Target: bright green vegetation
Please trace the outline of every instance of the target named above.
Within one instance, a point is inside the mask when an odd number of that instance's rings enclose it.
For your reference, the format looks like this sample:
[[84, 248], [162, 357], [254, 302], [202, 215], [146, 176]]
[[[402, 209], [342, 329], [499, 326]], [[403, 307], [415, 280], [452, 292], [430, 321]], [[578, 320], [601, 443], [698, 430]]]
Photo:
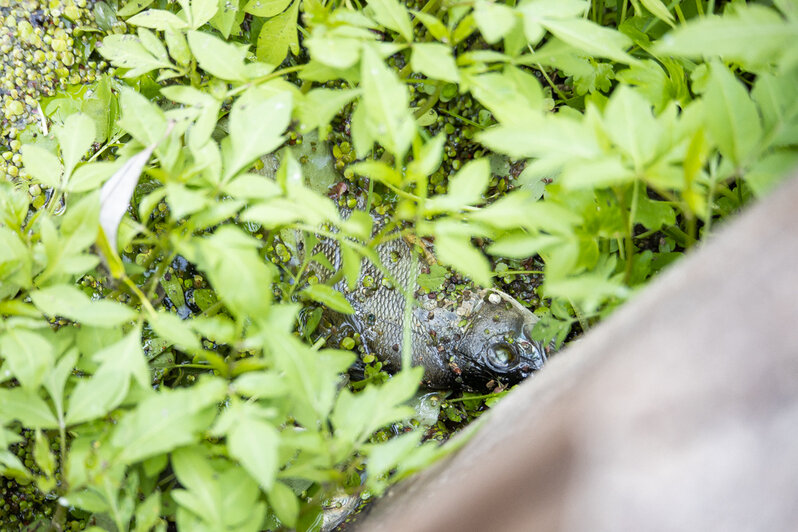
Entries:
[[[323, 500], [339, 492], [376, 494], [452, 449], [442, 433], [479, 414], [484, 398], [454, 397], [439, 411], [410, 408], [421, 375], [409, 369], [389, 379], [372, 356], [359, 353], [357, 335], [328, 347], [318, 333], [319, 304], [346, 312], [347, 300], [329, 287], [309, 282], [291, 247], [297, 230], [340, 239], [344, 263], [339, 277], [356, 284], [362, 257], [374, 258], [374, 247], [398, 228], [408, 239], [433, 241], [438, 265], [418, 281], [433, 294], [467, 282], [502, 285], [540, 313], [539, 339], [561, 343], [569, 334], [588, 329], [752, 198], [767, 194], [798, 161], [798, 4], [790, 0], [756, 3], [685, 0], [565, 0], [430, 2], [285, 0], [168, 0], [0, 2], [2, 162], [0, 189], [0, 446], [0, 528], [14, 530], [37, 521], [39, 529], [165, 530], [168, 520], [184, 530], [318, 529]], [[342, 221], [338, 207], [360, 205], [391, 217], [387, 230], [371, 238], [372, 219], [363, 213]], [[365, 365], [366, 384], [347, 383], [342, 375], [359, 355]], [[330, 167], [345, 175], [328, 191]]]

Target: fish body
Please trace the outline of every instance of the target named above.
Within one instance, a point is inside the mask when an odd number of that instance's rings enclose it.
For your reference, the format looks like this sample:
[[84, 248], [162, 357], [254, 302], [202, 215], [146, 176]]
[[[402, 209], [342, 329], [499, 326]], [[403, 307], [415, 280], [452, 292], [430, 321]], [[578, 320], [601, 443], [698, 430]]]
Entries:
[[[514, 384], [541, 368], [546, 358], [544, 348], [530, 336], [537, 317], [508, 294], [492, 288], [459, 291], [439, 300], [435, 295], [423, 294], [416, 284], [413, 291], [416, 296], [411, 315], [412, 364], [425, 367], [423, 385], [432, 389], [464, 388], [482, 390]], [[359, 333], [366, 349], [377, 357], [388, 372], [396, 372], [401, 368], [405, 305], [405, 294], [397, 286], [407, 287], [424, 269], [424, 259], [413, 261], [411, 245], [402, 238], [395, 238], [379, 244], [376, 249], [382, 264], [393, 278], [388, 280], [371, 261], [363, 259], [359, 281], [352, 291], [343, 280], [334, 285], [355, 309], [351, 316], [327, 310], [325, 316], [336, 328]], [[338, 241], [323, 237], [313, 250], [313, 255], [321, 251], [336, 271], [342, 266]], [[330, 279], [334, 273], [321, 266], [313, 265], [314, 272], [322, 282]]]

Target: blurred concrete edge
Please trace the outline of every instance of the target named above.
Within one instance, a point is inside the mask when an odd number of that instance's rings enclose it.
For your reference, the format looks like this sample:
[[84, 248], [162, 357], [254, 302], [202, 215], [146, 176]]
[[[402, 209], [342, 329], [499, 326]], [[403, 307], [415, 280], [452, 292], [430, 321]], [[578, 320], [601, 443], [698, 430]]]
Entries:
[[725, 226], [582, 339], [551, 360], [545, 370], [515, 390], [491, 412], [475, 436], [459, 452], [389, 491], [356, 526], [357, 531], [536, 530], [587, 531], [765, 531], [798, 530], [798, 177], [793, 177], [768, 197]]

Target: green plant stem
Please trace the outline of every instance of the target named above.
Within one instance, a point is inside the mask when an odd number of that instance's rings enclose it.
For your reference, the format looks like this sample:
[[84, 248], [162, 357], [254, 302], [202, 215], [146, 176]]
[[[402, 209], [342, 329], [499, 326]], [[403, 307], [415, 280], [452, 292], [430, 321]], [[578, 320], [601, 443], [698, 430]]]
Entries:
[[675, 11], [680, 24], [683, 25], [686, 23], [686, 19], [681, 9], [681, 6], [677, 4], [675, 7]]
[[582, 329], [583, 333], [589, 331], [590, 327], [584, 315], [580, 311], [579, 309], [569, 298], [568, 301], [574, 312], [574, 316]]
[[203, 317], [209, 317], [213, 316], [219, 312], [223, 307], [223, 301], [217, 301], [211, 305], [200, 315]]
[[269, 74], [257, 78], [231, 90], [226, 93], [226, 97], [231, 97], [243, 92], [252, 87], [273, 79], [284, 76], [284, 75], [299, 71], [303, 69], [305, 65], [293, 65], [295, 66], [288, 67], [272, 72]]
[[710, 162], [709, 167], [710, 184], [707, 201], [707, 214], [704, 229], [704, 234], [706, 235], [710, 234], [713, 220], [713, 211], [715, 191], [717, 183], [717, 157]]
[[694, 245], [697, 241], [697, 221], [695, 215], [691, 212], [688, 211], [685, 217], [686, 217], [687, 229], [686, 233], [688, 236], [688, 249]]
[[505, 389], [503, 391], [496, 393], [492, 393], [474, 396], [466, 397], [459, 397], [451, 399], [446, 399], [445, 402], [450, 403], [461, 402], [475, 400], [480, 400], [501, 397], [507, 393]]
[[442, 91], [442, 84], [437, 84], [435, 92], [426, 99], [425, 103], [414, 112], [414, 117], [417, 119], [424, 115], [436, 105], [439, 100], [440, 95]]
[[[147, 297], [151, 299], [154, 295], [160, 280], [169, 266], [174, 260], [177, 254], [176, 252], [173, 252], [167, 260], [165, 260], [158, 264], [158, 268], [154, 274], [150, 279], [151, 284], [147, 291]], [[155, 256], [155, 252], [151, 255]]]
[[[549, 85], [555, 93], [559, 96], [561, 100], [565, 101], [569, 98], [556, 86], [540, 63], [536, 63], [535, 65], [544, 77]], [[531, 47], [528, 48], [532, 51]]]
[[501, 272], [493, 272], [492, 275], [494, 277], [501, 277], [507, 275], [513, 275], [536, 274], [544, 274], [545, 272], [541, 270], [506, 270]]
[[483, 130], [486, 128], [485, 127], [456, 113], [445, 109], [439, 109], [438, 111], [458, 119], [471, 126], [476, 127]]
[[679, 245], [685, 249], [689, 247], [688, 241], [690, 237], [682, 230], [677, 226], [673, 226], [663, 227], [662, 232], [674, 239]]
[[156, 312], [146, 295], [139, 288], [127, 275], [123, 275], [122, 278], [123, 281], [128, 287], [138, 298], [142, 305], [148, 313], [150, 317], [156, 317]]
[[177, 369], [188, 368], [195, 369], [212, 370], [214, 369], [211, 365], [187, 363], [188, 364], [173, 364], [158, 366], [158, 368], [163, 369]]
[[92, 162], [94, 161], [109, 148], [116, 144], [123, 136], [127, 134], [127, 133], [120, 131], [111, 139], [105, 142], [103, 146], [92, 155], [86, 162]]

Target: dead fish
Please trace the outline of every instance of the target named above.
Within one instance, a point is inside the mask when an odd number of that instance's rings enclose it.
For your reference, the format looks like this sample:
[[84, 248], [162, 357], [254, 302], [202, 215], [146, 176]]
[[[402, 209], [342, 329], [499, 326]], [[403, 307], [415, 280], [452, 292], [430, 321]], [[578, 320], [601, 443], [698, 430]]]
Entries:
[[[411, 314], [412, 364], [425, 367], [423, 385], [431, 389], [448, 389], [463, 388], [480, 391], [515, 384], [542, 367], [546, 359], [544, 346], [532, 339], [531, 331], [538, 318], [507, 293], [491, 288], [461, 292], [441, 300], [424, 295], [417, 297]], [[413, 277], [412, 247], [402, 238], [394, 238], [375, 247], [381, 262], [394, 279], [387, 279], [370, 261], [363, 259], [359, 281], [351, 292], [343, 279], [333, 287], [341, 292], [356, 311], [350, 316], [325, 309], [325, 317], [336, 329], [360, 334], [367, 352], [374, 354], [383, 364], [383, 368], [392, 373], [401, 368], [405, 302], [404, 292], [393, 285], [405, 286], [420, 273], [424, 265], [424, 256], [417, 264], [418, 269]], [[341, 256], [338, 241], [322, 237], [312, 251], [313, 255], [321, 251], [335, 271], [314, 263], [310, 266], [321, 282], [328, 281], [341, 266]], [[376, 222], [374, 231], [375, 235], [381, 224]], [[416, 286], [414, 291], [418, 296], [421, 291]]]

